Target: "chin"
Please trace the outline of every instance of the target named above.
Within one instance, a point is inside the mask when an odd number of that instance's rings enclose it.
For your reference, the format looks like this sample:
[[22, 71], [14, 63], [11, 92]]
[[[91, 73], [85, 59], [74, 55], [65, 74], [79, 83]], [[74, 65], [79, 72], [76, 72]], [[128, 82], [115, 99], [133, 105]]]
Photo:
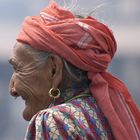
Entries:
[[43, 107], [41, 106], [37, 107], [39, 106], [33, 106], [27, 102], [25, 104], [25, 108], [23, 112], [23, 117], [26, 121], [30, 121], [34, 115], [40, 111], [41, 110], [45, 108], [43, 105]]
[[29, 116], [24, 115], [24, 112], [23, 115], [24, 120], [29, 121], [31, 120], [31, 117]]
[[31, 107], [27, 107], [27, 105], [23, 112], [23, 117], [26, 121], [30, 121], [31, 119], [35, 114], [36, 113], [33, 113], [31, 109], [29, 108]]

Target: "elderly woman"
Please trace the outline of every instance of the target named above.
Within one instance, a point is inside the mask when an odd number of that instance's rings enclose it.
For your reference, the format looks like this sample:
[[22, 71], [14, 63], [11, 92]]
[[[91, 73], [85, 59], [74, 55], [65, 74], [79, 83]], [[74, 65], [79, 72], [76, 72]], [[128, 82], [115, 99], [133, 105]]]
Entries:
[[124, 84], [106, 71], [108, 65], [111, 61], [116, 50], [116, 43], [113, 35], [109, 28], [92, 17], [79, 18], [75, 16], [69, 11], [60, 7], [56, 3], [52, 3], [48, 7], [41, 11], [40, 16], [27, 17], [24, 22], [21, 30], [17, 38], [17, 42], [14, 48], [12, 57], [9, 61], [13, 66], [14, 70], [9, 87], [11, 95], [15, 97], [21, 96], [25, 102], [25, 108], [23, 112], [23, 116], [25, 120], [30, 121], [25, 138], [25, 140], [87, 140], [85, 139], [96, 140], [140, 140], [140, 114], [138, 109]]

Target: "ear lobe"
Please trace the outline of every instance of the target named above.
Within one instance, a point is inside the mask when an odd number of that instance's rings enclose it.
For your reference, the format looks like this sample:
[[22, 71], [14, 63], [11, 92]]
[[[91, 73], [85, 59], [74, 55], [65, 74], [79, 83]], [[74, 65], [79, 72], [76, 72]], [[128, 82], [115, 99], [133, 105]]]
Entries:
[[50, 54], [52, 55], [50, 56], [52, 60], [52, 70], [51, 68], [52, 76], [52, 88], [57, 89], [59, 86], [62, 80], [63, 72], [63, 62], [61, 58], [61, 57], [58, 56], [54, 54]]

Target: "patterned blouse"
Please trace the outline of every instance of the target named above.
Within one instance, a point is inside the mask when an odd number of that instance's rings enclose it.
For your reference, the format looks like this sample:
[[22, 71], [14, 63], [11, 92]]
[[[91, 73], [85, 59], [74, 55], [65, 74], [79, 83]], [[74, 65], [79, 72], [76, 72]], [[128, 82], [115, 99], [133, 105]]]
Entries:
[[58, 105], [52, 107], [41, 111], [32, 118], [27, 129], [25, 140], [114, 140], [111, 129], [105, 117], [97, 105], [95, 99], [94, 101], [93, 97], [89, 96], [90, 97], [84, 97], [78, 98], [68, 102]]

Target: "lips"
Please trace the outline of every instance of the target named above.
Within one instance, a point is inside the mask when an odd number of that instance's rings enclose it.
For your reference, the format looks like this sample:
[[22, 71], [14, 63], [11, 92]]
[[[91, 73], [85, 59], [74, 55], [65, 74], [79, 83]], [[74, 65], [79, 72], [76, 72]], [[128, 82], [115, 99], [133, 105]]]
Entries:
[[22, 99], [26, 101], [28, 99], [26, 97], [22, 96], [21, 97]]

